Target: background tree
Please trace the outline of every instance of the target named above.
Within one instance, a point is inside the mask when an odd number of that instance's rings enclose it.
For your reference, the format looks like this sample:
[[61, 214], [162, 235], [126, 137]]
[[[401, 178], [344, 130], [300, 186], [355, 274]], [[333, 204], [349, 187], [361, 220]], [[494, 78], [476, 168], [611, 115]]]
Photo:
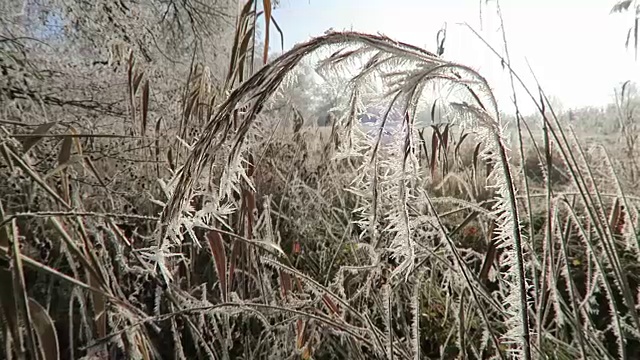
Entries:
[[625, 45], [628, 49], [632, 45], [635, 51], [635, 55], [636, 61], [638, 54], [638, 37], [639, 27], [640, 5], [636, 0], [621, 0], [616, 3], [612, 8], [610, 12], [613, 13], [630, 13], [632, 20], [633, 24], [627, 32]]

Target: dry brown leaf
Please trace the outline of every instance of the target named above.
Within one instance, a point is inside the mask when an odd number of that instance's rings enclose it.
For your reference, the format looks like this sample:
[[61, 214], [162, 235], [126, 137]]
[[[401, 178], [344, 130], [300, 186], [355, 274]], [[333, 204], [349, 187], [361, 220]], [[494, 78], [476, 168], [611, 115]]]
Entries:
[[58, 165], [60, 166], [68, 163], [70, 159], [71, 155], [71, 150], [73, 142], [73, 140], [71, 136], [64, 136], [62, 144], [58, 158]]
[[23, 148], [23, 152], [26, 153], [44, 137], [37, 135], [42, 135], [47, 133], [53, 126], [57, 124], [56, 122], [51, 122], [49, 123], [45, 123], [38, 126], [31, 134], [32, 136], [25, 137], [22, 141]]
[[170, 169], [173, 171], [175, 171], [175, 165], [173, 157], [172, 150], [170, 147], [167, 152], [167, 160], [169, 164]]
[[266, 64], [268, 59], [269, 40], [270, 34], [270, 26], [272, 10], [271, 5], [271, 0], [263, 0], [263, 6], [265, 17], [265, 29], [264, 46], [263, 59], [263, 63]]
[[40, 348], [44, 355], [44, 360], [56, 360], [60, 358], [58, 339], [57, 332], [53, 320], [45, 309], [38, 302], [31, 298], [29, 298], [29, 306], [33, 323], [39, 342]]
[[149, 82], [150, 81], [146, 80], [143, 86], [142, 93], [142, 117], [141, 132], [141, 136], [144, 137], [146, 132], [148, 114], [149, 98]]
[[219, 282], [219, 285], [222, 297], [222, 301], [228, 301], [227, 292], [227, 279], [228, 277], [226, 271], [227, 265], [226, 254], [222, 237], [219, 232], [213, 230], [208, 232], [207, 237], [209, 245], [211, 251]]
[[136, 94], [137, 92], [137, 90], [144, 74], [144, 71], [139, 71], [134, 78], [133, 83], [133, 93]]

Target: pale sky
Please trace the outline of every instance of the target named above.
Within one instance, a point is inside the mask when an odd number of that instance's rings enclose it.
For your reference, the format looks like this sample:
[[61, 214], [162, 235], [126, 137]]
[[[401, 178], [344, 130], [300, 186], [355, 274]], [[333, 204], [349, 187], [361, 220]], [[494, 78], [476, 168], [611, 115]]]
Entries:
[[[512, 61], [516, 70], [532, 90], [536, 88], [527, 65], [527, 60], [546, 92], [559, 98], [566, 109], [588, 105], [601, 106], [612, 101], [614, 87], [626, 80], [640, 81], [640, 60], [635, 62], [633, 51], [624, 49], [627, 31], [632, 24], [631, 14], [608, 14], [616, 0], [506, 0], [501, 3]], [[436, 32], [447, 22], [447, 35], [444, 58], [473, 67], [488, 79], [504, 111], [509, 111], [512, 97], [507, 73], [503, 71], [500, 62], [472, 32], [461, 24], [467, 22], [496, 48], [502, 50], [502, 36], [499, 30], [499, 22], [494, 1], [474, 0], [281, 0], [281, 6], [272, 13], [284, 33], [285, 50], [314, 36], [322, 35], [329, 28], [382, 34], [436, 52]], [[280, 52], [280, 40], [274, 28], [270, 47], [272, 51]], [[519, 101], [526, 112], [534, 110], [532, 104], [518, 92]], [[482, 2], [482, 24], [480, 20], [480, 2]]]

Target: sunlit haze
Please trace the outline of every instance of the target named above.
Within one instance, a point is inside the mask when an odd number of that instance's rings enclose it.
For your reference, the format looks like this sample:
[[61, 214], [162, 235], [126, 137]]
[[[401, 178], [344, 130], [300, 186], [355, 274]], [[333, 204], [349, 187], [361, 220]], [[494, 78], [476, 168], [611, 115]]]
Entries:
[[[635, 61], [632, 49], [624, 49], [627, 32], [632, 23], [629, 14], [609, 14], [614, 1], [565, 0], [561, 1], [541, 0], [501, 1], [510, 55], [515, 69], [531, 89], [536, 89], [529, 65], [548, 94], [558, 98], [565, 109], [586, 106], [602, 106], [612, 101], [614, 88], [625, 80], [639, 80], [640, 61]], [[328, 29], [381, 33], [395, 39], [435, 51], [437, 31], [447, 24], [447, 36], [444, 55], [446, 59], [469, 65], [488, 79], [504, 111], [509, 111], [512, 97], [508, 74], [503, 70], [499, 60], [484, 43], [463, 24], [468, 23], [487, 41], [502, 53], [502, 37], [496, 3], [482, 0], [348, 0], [282, 0], [279, 8], [274, 11], [274, 17], [283, 31], [285, 50], [314, 36], [322, 35]], [[533, 111], [533, 104], [518, 91], [518, 100], [523, 111]], [[273, 30], [270, 47], [272, 52], [281, 52], [279, 35]]]

